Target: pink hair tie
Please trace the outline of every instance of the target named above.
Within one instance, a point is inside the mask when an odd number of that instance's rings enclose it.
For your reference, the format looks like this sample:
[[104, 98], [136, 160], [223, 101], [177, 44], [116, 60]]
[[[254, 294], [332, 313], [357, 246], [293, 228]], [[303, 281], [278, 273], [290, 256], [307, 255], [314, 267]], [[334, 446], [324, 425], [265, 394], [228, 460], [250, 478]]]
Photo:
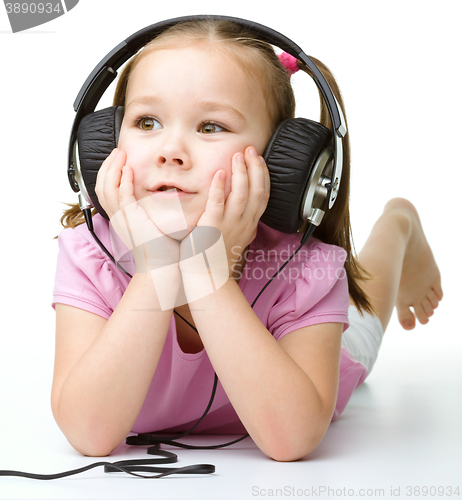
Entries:
[[295, 73], [299, 70], [299, 68], [297, 64], [297, 59], [291, 55], [285, 52], [283, 52], [278, 56], [280, 61], [286, 70], [289, 74], [289, 75], [293, 75]]

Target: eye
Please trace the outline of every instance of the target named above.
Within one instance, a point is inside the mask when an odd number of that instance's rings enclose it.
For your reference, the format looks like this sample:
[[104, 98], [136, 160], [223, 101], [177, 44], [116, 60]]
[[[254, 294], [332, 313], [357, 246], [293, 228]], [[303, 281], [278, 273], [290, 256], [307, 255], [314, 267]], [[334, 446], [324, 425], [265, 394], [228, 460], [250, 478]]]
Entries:
[[148, 131], [161, 129], [162, 127], [160, 123], [154, 118], [150, 117], [141, 117], [137, 122], [137, 126], [143, 130]]
[[200, 129], [199, 129], [201, 133], [206, 134], [212, 134], [224, 131], [226, 130], [225, 128], [221, 126], [214, 122], [205, 122], [201, 124]]

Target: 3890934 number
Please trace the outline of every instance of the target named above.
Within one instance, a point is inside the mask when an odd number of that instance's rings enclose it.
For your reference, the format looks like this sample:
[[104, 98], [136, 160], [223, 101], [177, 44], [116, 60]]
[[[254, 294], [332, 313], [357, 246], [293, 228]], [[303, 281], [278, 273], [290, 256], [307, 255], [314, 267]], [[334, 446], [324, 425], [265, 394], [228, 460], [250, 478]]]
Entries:
[[22, 3], [19, 2], [15, 3], [6, 3], [7, 14], [36, 14], [34, 13], [42, 14], [61, 13], [61, 9], [62, 7], [60, 2], [52, 3], [53, 2], [43, 3]]
[[433, 497], [437, 496], [440, 497], [444, 496], [447, 497], [460, 497], [461, 495], [459, 488], [459, 486], [455, 487], [447, 486], [433, 486], [429, 487], [425, 486], [406, 486], [406, 496], [410, 496], [417, 497], [421, 496], [426, 497], [426, 496]]

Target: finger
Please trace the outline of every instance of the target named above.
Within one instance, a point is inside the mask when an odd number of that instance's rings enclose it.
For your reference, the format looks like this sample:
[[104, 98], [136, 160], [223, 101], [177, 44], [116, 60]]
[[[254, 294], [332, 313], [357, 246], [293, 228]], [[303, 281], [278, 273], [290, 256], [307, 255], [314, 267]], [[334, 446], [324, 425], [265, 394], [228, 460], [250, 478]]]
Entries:
[[133, 173], [130, 167], [126, 166], [123, 170], [121, 177], [120, 186], [118, 190], [119, 200], [117, 207], [113, 207], [114, 211], [110, 215], [110, 222], [115, 231], [126, 245], [129, 250], [133, 249], [136, 246], [133, 240], [132, 233], [133, 229], [130, 223], [130, 207], [132, 212], [134, 212], [134, 204], [132, 199], [133, 191]]
[[232, 163], [231, 192], [230, 192], [226, 201], [225, 214], [225, 219], [231, 224], [241, 217], [244, 213], [248, 204], [249, 192], [249, 181], [247, 168], [244, 156], [242, 153], [238, 153], [233, 156]]
[[97, 177], [97, 185], [99, 180], [100, 183], [102, 181], [101, 180], [104, 176], [109, 166], [116, 156], [118, 152], [118, 148], [114, 148], [110, 154], [103, 162], [98, 172]]
[[269, 176], [266, 165], [264, 167], [262, 164], [261, 158], [257, 155], [256, 150], [252, 147], [246, 149], [246, 162], [248, 166], [249, 188], [249, 194], [248, 213], [254, 217], [259, 219], [264, 210], [262, 212], [262, 207], [266, 208], [268, 189], [266, 176]]
[[133, 171], [130, 166], [125, 165], [122, 170], [122, 172], [119, 189], [119, 200], [120, 208], [125, 209], [132, 205], [136, 203], [136, 199], [134, 195], [134, 183], [133, 185], [134, 177]]
[[116, 147], [110, 154], [103, 162], [97, 173], [97, 178], [95, 186], [95, 191], [102, 206], [104, 202], [104, 187], [106, 178], [107, 170], [117, 154], [118, 151]]
[[270, 196], [270, 189], [271, 185], [269, 171], [265, 162], [264, 158], [260, 156], [260, 161], [263, 169], [264, 181], [264, 195], [262, 199], [260, 207], [257, 213], [259, 220], [265, 211], [267, 207]]
[[122, 173], [122, 169], [126, 160], [126, 156], [124, 152], [120, 150], [115, 150], [114, 156], [110, 155], [101, 175], [99, 191], [97, 194], [104, 209], [108, 211], [109, 215], [120, 209], [119, 208], [119, 189]]
[[122, 170], [124, 166], [126, 161], [126, 155], [122, 150], [118, 150], [108, 166], [105, 175], [104, 190], [111, 196], [111, 200], [108, 200], [111, 202], [116, 201], [112, 198], [117, 195], [117, 204], [118, 202], [118, 188], [119, 190], [122, 174]]
[[134, 174], [133, 169], [126, 164], [123, 168], [119, 191], [119, 197], [120, 209], [118, 213], [123, 213], [126, 226], [131, 233], [133, 241], [135, 245], [140, 245], [157, 238], [162, 234], [151, 219], [146, 209], [146, 202], [150, 197], [144, 198], [138, 201], [135, 196], [134, 187]]
[[220, 228], [223, 220], [225, 200], [225, 190], [226, 172], [223, 170], [218, 170], [214, 176], [209, 191], [205, 211], [201, 218], [199, 220], [198, 225], [207, 225]]

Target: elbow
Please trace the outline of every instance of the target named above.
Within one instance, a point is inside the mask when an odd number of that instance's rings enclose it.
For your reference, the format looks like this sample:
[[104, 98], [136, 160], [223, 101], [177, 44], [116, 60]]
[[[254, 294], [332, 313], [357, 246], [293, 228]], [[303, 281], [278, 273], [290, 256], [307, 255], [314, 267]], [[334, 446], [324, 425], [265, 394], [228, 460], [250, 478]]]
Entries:
[[113, 433], [112, 434], [107, 431], [107, 426], [99, 426], [94, 422], [87, 421], [88, 426], [80, 419], [79, 423], [72, 419], [66, 419], [60, 413], [57, 404], [52, 403], [52, 412], [55, 420], [58, 426], [72, 447], [78, 452], [83, 455], [91, 457], [102, 457], [107, 456], [123, 441], [123, 437], [117, 436]]
[[109, 444], [92, 440], [82, 440], [78, 442], [74, 442], [67, 438], [69, 442], [74, 449], [80, 453], [85, 456], [92, 457], [105, 457], [109, 455], [118, 445]]
[[124, 436], [117, 433], [111, 433], [103, 426], [96, 426], [89, 428], [79, 427], [75, 427], [71, 429], [62, 429], [63, 433], [70, 444], [76, 451], [83, 455], [91, 457], [104, 457], [110, 455], [112, 451], [116, 448], [123, 442]]
[[261, 451], [274, 461], [281, 462], [292, 462], [297, 461], [311, 454], [320, 444], [327, 430], [329, 423], [326, 418], [322, 418], [310, 423], [305, 422], [304, 425], [292, 426], [283, 430], [280, 427], [273, 429], [268, 438], [263, 441], [260, 447]]
[[112, 451], [120, 445], [123, 439], [111, 434], [104, 430], [99, 431], [96, 427], [92, 429], [86, 429], [79, 427], [67, 428], [59, 427], [70, 444], [76, 451], [85, 456], [94, 457], [104, 457], [110, 455]]
[[297, 461], [307, 456], [316, 449], [322, 439], [322, 436], [321, 439], [312, 440], [308, 440], [301, 438], [299, 442], [294, 443], [280, 440], [269, 447], [262, 450], [268, 457], [277, 462], [292, 462]]

